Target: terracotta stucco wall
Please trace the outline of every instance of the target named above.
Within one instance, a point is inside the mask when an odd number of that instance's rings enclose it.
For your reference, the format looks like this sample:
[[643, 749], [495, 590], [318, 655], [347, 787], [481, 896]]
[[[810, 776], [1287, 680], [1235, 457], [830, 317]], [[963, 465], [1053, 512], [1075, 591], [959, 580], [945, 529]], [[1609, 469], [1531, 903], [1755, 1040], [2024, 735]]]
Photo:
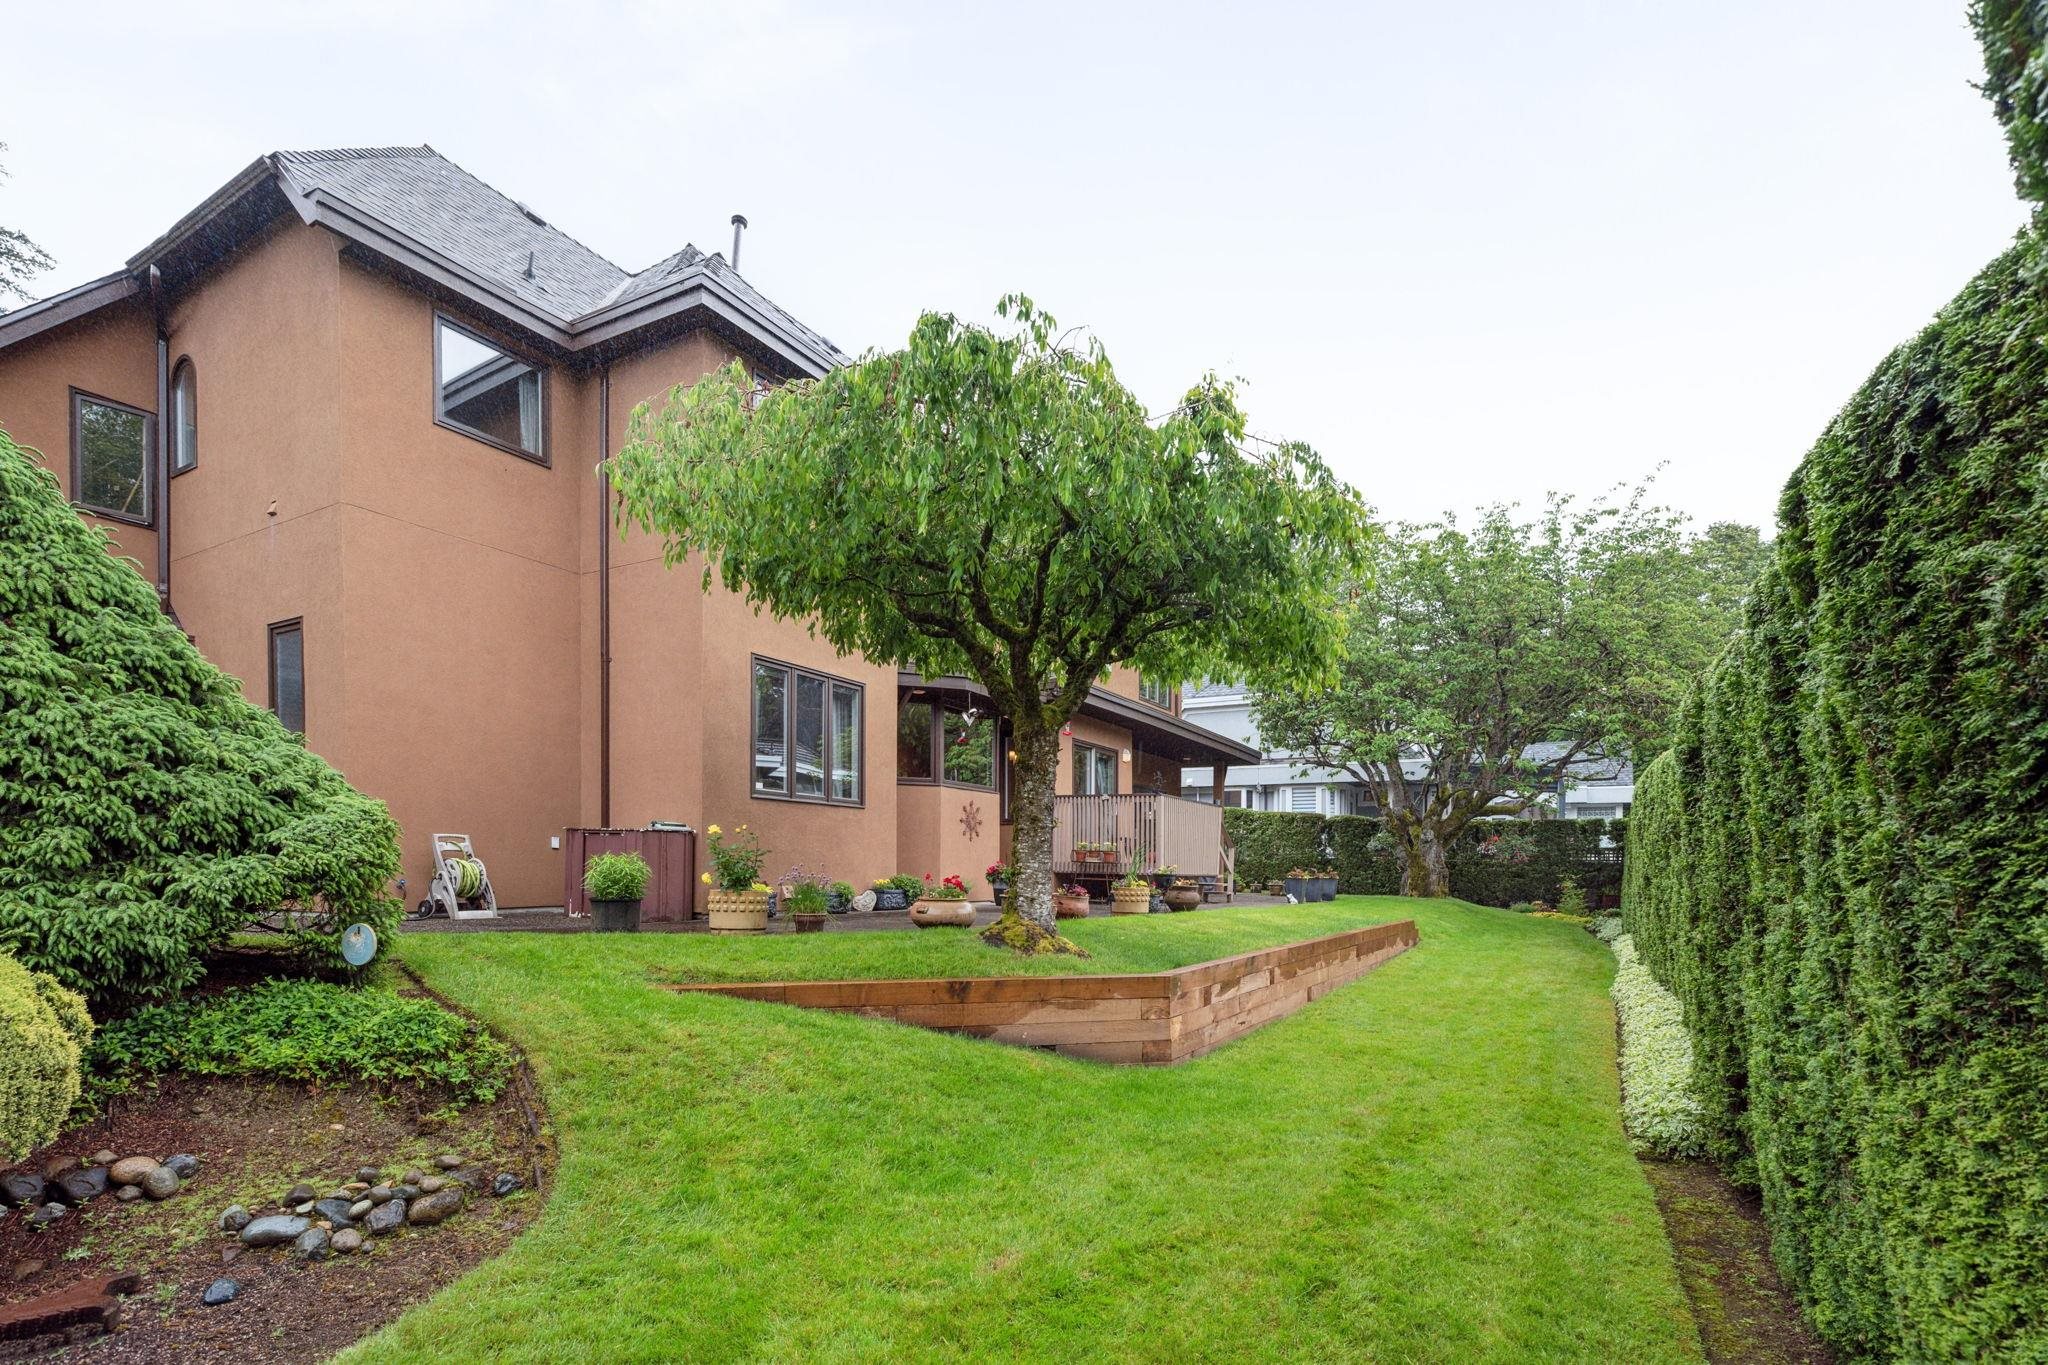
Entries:
[[[71, 387], [152, 413], [156, 412], [154, 326], [146, 300], [135, 299], [110, 307], [7, 349], [0, 357], [0, 425], [18, 444], [37, 450], [69, 496], [71, 492]], [[118, 521], [88, 516], [87, 520], [108, 530], [116, 554], [134, 559], [151, 583], [156, 577], [156, 538], [153, 530]]]

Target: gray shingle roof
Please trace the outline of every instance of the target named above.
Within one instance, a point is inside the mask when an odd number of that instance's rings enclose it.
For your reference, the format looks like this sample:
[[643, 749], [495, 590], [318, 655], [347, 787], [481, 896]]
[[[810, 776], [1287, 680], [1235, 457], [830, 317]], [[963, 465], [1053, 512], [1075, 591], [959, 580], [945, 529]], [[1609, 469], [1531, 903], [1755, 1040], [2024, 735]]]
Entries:
[[706, 255], [690, 245], [641, 272], [628, 272], [427, 146], [279, 151], [273, 161], [300, 195], [316, 190], [402, 232], [489, 286], [568, 327], [596, 309], [638, 298], [698, 274], [712, 278], [837, 361], [847, 358], [828, 339], [807, 327], [758, 292], [718, 255]]

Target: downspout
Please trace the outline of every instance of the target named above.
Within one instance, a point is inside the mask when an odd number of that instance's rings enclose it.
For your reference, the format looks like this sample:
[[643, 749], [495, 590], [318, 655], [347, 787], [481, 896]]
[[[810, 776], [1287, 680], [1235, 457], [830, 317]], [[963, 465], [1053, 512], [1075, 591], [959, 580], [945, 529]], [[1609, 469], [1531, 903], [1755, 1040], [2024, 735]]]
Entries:
[[610, 386], [608, 363], [600, 372], [600, 529], [598, 566], [599, 664], [600, 828], [611, 828], [611, 673], [610, 546], [612, 534], [611, 517], [612, 496], [608, 470], [610, 425], [609, 418]]
[[153, 263], [148, 269], [148, 285], [155, 327], [155, 381], [156, 439], [154, 479], [156, 495], [157, 588], [162, 609], [176, 623], [171, 595], [171, 526], [169, 456], [171, 425], [169, 405], [168, 342], [165, 305], [159, 269]]

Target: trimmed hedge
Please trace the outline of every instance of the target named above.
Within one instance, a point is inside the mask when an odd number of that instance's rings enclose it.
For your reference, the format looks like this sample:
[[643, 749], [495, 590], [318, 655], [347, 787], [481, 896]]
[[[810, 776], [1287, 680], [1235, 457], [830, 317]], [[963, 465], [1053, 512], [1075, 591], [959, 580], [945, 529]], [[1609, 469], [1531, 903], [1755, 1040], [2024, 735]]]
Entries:
[[[1452, 845], [1449, 855], [1452, 894], [1475, 903], [1498, 906], [1538, 900], [1556, 904], [1561, 878], [1574, 877], [1594, 905], [1611, 902], [1620, 894], [1625, 820], [1487, 822], [1470, 828]], [[1238, 876], [1249, 884], [1280, 878], [1292, 867], [1336, 867], [1340, 891], [1349, 894], [1399, 894], [1401, 867], [1395, 854], [1376, 852], [1371, 845], [1384, 826], [1377, 818], [1250, 811], [1232, 808], [1225, 811], [1225, 832], [1236, 843]], [[1531, 848], [1525, 861], [1509, 861], [1487, 857], [1478, 850], [1485, 838], [1505, 830], [1526, 839]]]
[[1645, 962], [1684, 1004], [1711, 1149], [1760, 1187], [1778, 1261], [1821, 1335], [1847, 1356], [2048, 1360], [2048, 810], [2048, 301], [2048, 249], [2032, 230], [1882, 365], [1827, 429], [1785, 489], [1774, 559], [1754, 588], [1742, 633], [1683, 704], [1673, 747], [1639, 779], [1623, 901], [1626, 923]]
[[0, 953], [0, 1164], [13, 1162], [56, 1136], [80, 1091], [81, 1051], [92, 1037], [93, 1027], [82, 998], [45, 973], [33, 972], [8, 955]]
[[398, 872], [397, 828], [382, 803], [363, 797], [202, 656], [160, 608], [154, 588], [64, 501], [55, 477], [0, 431], [0, 948], [97, 1000], [162, 995], [196, 981], [203, 953], [223, 943], [256, 913], [288, 907], [329, 912], [327, 928], [292, 935], [309, 956], [338, 964], [339, 931], [353, 921], [368, 921], [386, 940], [400, 910], [385, 888]]

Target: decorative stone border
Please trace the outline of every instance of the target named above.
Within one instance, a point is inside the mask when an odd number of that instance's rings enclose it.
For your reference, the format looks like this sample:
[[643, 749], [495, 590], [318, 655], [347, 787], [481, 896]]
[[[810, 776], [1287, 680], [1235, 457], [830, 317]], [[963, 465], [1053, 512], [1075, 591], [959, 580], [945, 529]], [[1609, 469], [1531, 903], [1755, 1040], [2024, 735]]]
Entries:
[[1168, 971], [1146, 974], [669, 985], [669, 989], [845, 1012], [1109, 1062], [1162, 1065], [1197, 1057], [1248, 1031], [1286, 1015], [1419, 943], [1413, 920], [1344, 932]]

